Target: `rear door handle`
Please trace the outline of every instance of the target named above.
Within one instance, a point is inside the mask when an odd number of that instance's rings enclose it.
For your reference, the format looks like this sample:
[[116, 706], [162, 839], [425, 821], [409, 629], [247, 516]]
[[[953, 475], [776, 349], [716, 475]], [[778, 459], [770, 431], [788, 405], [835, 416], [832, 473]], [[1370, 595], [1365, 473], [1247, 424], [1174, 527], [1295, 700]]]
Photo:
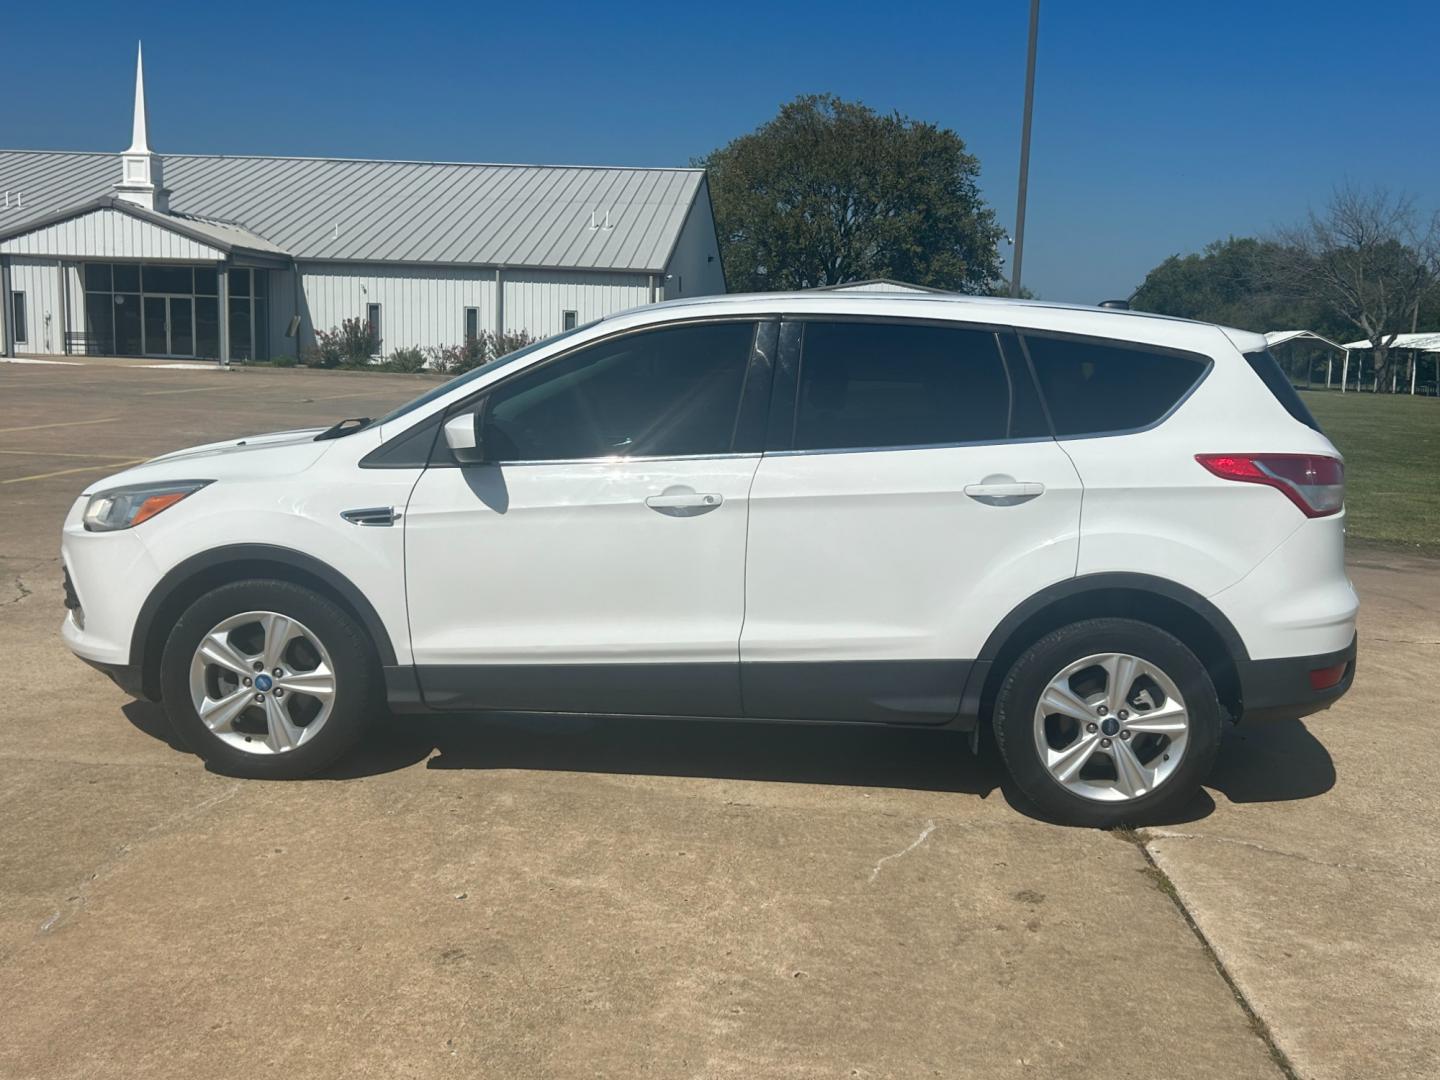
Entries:
[[971, 498], [986, 505], [1003, 507], [1017, 505], [1027, 502], [1043, 494], [1044, 484], [1036, 482], [1026, 482], [1007, 481], [1003, 482], [985, 482], [968, 485], [963, 489], [965, 494]]
[[647, 506], [662, 513], [688, 513], [693, 514], [715, 509], [723, 503], [723, 496], [717, 493], [700, 493], [688, 491], [669, 491], [665, 493], [648, 497], [644, 500]]

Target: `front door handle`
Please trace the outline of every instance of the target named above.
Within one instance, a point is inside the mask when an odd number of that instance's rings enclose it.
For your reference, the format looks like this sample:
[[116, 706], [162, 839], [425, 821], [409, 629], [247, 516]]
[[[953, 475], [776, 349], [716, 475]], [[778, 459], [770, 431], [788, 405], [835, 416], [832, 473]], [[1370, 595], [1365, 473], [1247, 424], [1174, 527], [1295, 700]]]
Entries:
[[968, 485], [964, 488], [964, 493], [971, 498], [986, 505], [1001, 507], [1018, 505], [1029, 501], [1044, 493], [1044, 484], [1036, 482], [1020, 482], [1009, 479], [1001, 480], [992, 480], [988, 478], [980, 483]]
[[717, 493], [699, 493], [685, 487], [684, 489], [669, 489], [664, 493], [648, 497], [644, 500], [648, 507], [662, 513], [666, 513], [676, 516], [688, 516], [709, 511], [719, 507], [723, 502], [723, 496]]

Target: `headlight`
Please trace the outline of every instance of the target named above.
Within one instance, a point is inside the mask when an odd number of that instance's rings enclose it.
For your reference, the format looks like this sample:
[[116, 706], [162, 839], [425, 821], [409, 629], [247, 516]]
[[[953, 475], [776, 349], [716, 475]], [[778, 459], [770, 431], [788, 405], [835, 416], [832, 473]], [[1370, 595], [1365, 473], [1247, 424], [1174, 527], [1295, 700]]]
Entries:
[[212, 482], [208, 480], [189, 480], [123, 486], [96, 493], [90, 497], [83, 516], [84, 527], [88, 531], [112, 531], [126, 529], [151, 518]]

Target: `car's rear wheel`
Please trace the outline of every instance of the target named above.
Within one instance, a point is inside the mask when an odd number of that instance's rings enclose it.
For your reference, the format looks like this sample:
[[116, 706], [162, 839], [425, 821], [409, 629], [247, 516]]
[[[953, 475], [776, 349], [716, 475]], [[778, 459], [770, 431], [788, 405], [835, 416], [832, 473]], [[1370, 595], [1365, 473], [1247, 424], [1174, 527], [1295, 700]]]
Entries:
[[1016, 784], [1046, 814], [1067, 823], [1094, 826], [1143, 823], [1179, 811], [1193, 797], [1211, 769], [1219, 745], [1222, 713], [1210, 675], [1194, 653], [1174, 636], [1154, 626], [1130, 619], [1102, 618], [1069, 625], [1042, 637], [1014, 662], [995, 701], [994, 726], [1000, 751]]
[[377, 698], [371, 646], [363, 631], [346, 612], [325, 596], [296, 584], [273, 580], [251, 580], [224, 585], [196, 599], [177, 621], [164, 650], [161, 671], [163, 698], [172, 724], [185, 743], [219, 771], [240, 776], [281, 779], [311, 776], [336, 760], [357, 742]]

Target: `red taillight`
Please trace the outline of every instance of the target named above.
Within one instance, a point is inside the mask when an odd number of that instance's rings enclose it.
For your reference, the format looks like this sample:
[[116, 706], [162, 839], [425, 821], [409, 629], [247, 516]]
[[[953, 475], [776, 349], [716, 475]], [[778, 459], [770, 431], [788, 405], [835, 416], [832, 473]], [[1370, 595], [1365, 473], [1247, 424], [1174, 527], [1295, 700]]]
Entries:
[[1214, 475], [1230, 480], [1268, 485], [1282, 492], [1309, 518], [1335, 514], [1343, 507], [1344, 491], [1344, 471], [1342, 462], [1336, 458], [1320, 455], [1290, 454], [1198, 454], [1195, 459]]
[[1346, 661], [1326, 668], [1310, 670], [1309, 679], [1312, 689], [1319, 691], [1334, 688], [1342, 679], [1348, 666]]

